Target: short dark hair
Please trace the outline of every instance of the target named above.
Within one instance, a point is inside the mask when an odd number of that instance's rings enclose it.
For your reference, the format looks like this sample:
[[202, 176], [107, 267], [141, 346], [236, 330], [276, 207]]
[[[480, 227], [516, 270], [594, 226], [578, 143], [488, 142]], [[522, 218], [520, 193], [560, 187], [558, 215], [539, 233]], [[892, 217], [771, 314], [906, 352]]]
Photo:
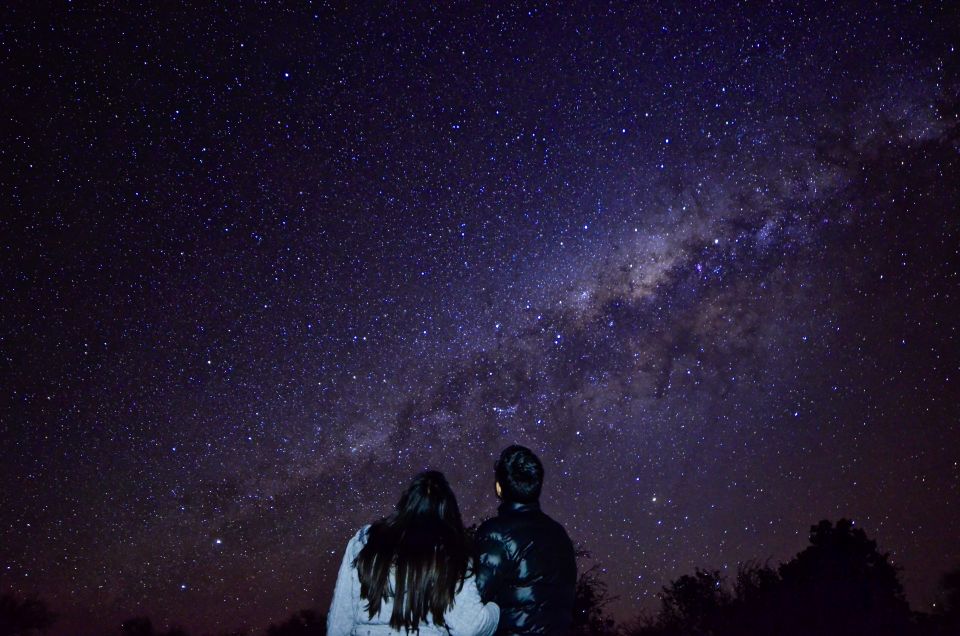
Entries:
[[495, 465], [495, 471], [496, 479], [501, 488], [501, 495], [504, 500], [522, 503], [530, 503], [538, 501], [542, 487], [544, 470], [539, 458], [528, 448], [518, 445], [512, 445], [503, 450]]

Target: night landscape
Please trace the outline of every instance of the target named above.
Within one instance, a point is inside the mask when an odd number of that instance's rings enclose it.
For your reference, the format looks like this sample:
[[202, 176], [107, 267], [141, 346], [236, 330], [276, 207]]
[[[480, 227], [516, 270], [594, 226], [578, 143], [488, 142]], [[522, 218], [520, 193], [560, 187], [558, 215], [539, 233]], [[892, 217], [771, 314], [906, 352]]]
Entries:
[[343, 548], [359, 527], [387, 514], [414, 473], [434, 467], [447, 475], [469, 526], [496, 510], [492, 466], [502, 447], [519, 442], [538, 452], [546, 468], [542, 508], [564, 525], [580, 551], [576, 633], [631, 636], [767, 634], [960, 634], [960, 25], [949, 3], [337, 3], [319, 2], [93, 3], [7, 2], [0, 27], [3, 110], [0, 243], [0, 635], [140, 636], [321, 634]]

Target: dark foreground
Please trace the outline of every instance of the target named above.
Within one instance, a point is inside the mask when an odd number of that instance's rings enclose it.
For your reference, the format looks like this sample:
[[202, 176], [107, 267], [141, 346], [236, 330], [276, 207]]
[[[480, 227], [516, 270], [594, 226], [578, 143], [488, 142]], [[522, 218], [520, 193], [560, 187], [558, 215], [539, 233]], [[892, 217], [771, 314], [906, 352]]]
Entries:
[[[665, 585], [660, 595], [661, 606], [656, 614], [644, 614], [620, 626], [605, 611], [611, 599], [596, 567], [580, 574], [575, 611], [576, 636], [729, 636], [750, 634], [791, 636], [912, 635], [946, 636], [960, 634], [960, 567], [956, 567], [942, 576], [938, 599], [928, 611], [911, 610], [903, 591], [899, 571], [855, 523], [841, 518], [835, 525], [825, 519], [810, 529], [810, 544], [792, 559], [775, 567], [758, 561], [741, 564], [735, 576], [727, 578], [718, 570], [698, 569]], [[0, 636], [43, 634], [59, 628], [57, 611], [38, 598], [20, 599], [6, 593], [0, 597]], [[266, 629], [265, 636], [311, 636], [325, 634], [325, 616], [321, 610], [305, 609]], [[188, 636], [194, 632], [179, 626], [157, 627], [150, 617], [132, 617], [104, 636]], [[217, 636], [250, 636], [258, 632], [239, 628]]]

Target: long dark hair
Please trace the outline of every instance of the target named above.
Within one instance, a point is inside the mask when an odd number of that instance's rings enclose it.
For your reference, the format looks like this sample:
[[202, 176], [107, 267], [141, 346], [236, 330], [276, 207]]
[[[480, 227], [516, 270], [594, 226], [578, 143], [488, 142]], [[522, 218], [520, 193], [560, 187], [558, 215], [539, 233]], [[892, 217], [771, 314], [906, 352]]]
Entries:
[[[455, 594], [462, 588], [472, 557], [455, 496], [443, 474], [437, 471], [426, 471], [416, 476], [401, 497], [394, 513], [370, 526], [366, 543], [355, 561], [361, 585], [361, 598], [366, 599], [370, 618], [379, 613], [384, 598], [392, 598], [394, 603], [389, 625], [395, 629], [418, 630], [419, 624], [430, 616], [435, 625], [444, 626], [444, 612], [453, 605]], [[394, 568], [394, 590], [390, 582], [391, 568]]]

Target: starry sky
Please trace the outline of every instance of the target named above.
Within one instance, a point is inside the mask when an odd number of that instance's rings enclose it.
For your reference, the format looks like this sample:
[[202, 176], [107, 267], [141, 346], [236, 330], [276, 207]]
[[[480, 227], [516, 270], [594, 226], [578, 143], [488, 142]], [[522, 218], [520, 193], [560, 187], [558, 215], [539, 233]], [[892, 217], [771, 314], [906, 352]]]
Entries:
[[469, 525], [493, 514], [492, 462], [503, 447], [518, 441], [538, 451], [547, 467], [543, 506], [601, 566], [620, 620], [654, 607], [660, 586], [700, 565], [732, 573], [744, 559], [784, 561], [804, 547], [809, 526], [821, 519], [853, 518], [899, 566], [913, 608], [928, 609], [939, 575], [960, 560], [960, 125], [960, 28], [942, 3], [703, 3], [458, 3], [447, 5], [308, 2], [111, 3], [111, 8], [79, 2], [5, 3], [0, 29], [3, 112], [0, 233], [0, 591], [39, 595], [63, 616], [56, 633], [91, 634], [136, 613], [206, 631], [262, 627], [306, 606], [325, 610], [344, 545], [356, 528], [389, 512], [409, 477], [428, 466], [448, 474]]

